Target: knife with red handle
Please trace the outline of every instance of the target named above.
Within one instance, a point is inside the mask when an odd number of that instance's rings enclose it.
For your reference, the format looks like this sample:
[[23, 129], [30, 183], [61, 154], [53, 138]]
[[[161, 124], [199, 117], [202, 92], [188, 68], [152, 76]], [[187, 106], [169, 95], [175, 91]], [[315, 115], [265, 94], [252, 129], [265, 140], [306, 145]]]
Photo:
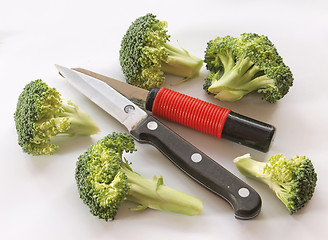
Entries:
[[138, 102], [145, 106], [144, 108], [152, 112], [153, 115], [188, 127], [218, 138], [222, 138], [264, 152], [268, 151], [274, 138], [275, 127], [269, 124], [262, 122], [210, 103], [204, 101], [163, 87], [159, 88], [155, 88], [149, 91], [137, 87], [97, 73], [81, 68], [75, 68], [74, 70], [93, 77], [105, 82], [133, 102]]

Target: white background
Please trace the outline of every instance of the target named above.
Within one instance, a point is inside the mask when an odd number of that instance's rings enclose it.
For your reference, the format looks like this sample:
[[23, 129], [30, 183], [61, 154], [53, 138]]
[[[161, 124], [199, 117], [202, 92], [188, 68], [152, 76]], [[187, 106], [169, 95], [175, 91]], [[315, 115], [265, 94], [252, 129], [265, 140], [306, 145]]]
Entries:
[[[185, 239], [320, 239], [327, 234], [328, 149], [327, 144], [328, 129], [327, 124], [328, 82], [327, 78], [328, 54], [328, 1], [289, 1], [285, 0], [265, 1], [191, 1], [100, 1], [66, 0], [42, 1], [32, 0], [26, 1], [2, 0], [0, 10], [0, 78], [2, 85], [1, 101], [0, 206], [0, 239]], [[231, 109], [236, 112], [273, 124], [277, 129], [276, 138], [269, 152], [265, 154], [224, 140], [220, 140], [171, 123], [167, 123], [171, 128], [225, 167], [255, 188], [262, 197], [263, 205], [261, 213], [257, 218], [247, 221], [236, 220], [229, 204], [203, 188], [179, 170], [152, 146], [137, 143], [138, 152], [128, 157], [134, 169], [145, 177], [163, 176], [165, 184], [202, 199], [204, 204], [204, 210], [200, 215], [192, 217], [147, 209], [142, 212], [130, 212], [128, 208], [134, 205], [127, 203], [123, 205], [113, 222], [106, 222], [93, 216], [79, 198], [74, 177], [75, 164], [78, 156], [99, 139], [112, 131], [125, 132], [124, 127], [72, 88], [57, 74], [54, 63], [69, 67], [83, 67], [124, 81], [118, 59], [121, 39], [132, 20], [149, 12], [155, 13], [159, 19], [167, 21], [172, 45], [178, 46], [178, 42], [191, 53], [203, 59], [206, 42], [218, 36], [231, 35], [235, 37], [244, 32], [255, 32], [269, 36], [288, 66], [292, 69], [295, 78], [294, 85], [283, 99], [275, 104], [266, 103], [256, 94], [250, 94], [240, 101], [233, 103], [223, 103], [206, 94], [202, 89], [203, 79], [208, 73], [204, 66], [199, 77], [178, 86], [171, 85], [179, 79], [168, 75], [165, 86], [190, 95]], [[70, 99], [91, 115], [101, 128], [101, 132], [91, 137], [76, 137], [72, 139], [64, 139], [60, 142], [61, 150], [54, 155], [34, 157], [23, 153], [18, 145], [13, 118], [18, 96], [26, 84], [38, 77], [57, 89], [65, 99]], [[318, 174], [318, 184], [312, 200], [297, 214], [290, 216], [284, 206], [266, 186], [241, 176], [232, 162], [234, 158], [248, 152], [256, 159], [265, 161], [270, 155], [281, 153], [289, 157], [296, 155], [305, 155], [311, 158]]]

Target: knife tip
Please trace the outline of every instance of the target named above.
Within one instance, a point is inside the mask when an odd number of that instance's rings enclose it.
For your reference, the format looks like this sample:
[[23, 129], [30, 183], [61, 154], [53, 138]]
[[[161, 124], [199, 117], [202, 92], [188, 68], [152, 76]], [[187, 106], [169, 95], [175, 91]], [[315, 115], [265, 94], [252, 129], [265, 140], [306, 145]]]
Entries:
[[57, 64], [55, 64], [55, 66], [60, 76], [64, 78], [63, 74], [61, 72], [62, 66], [61, 66]]

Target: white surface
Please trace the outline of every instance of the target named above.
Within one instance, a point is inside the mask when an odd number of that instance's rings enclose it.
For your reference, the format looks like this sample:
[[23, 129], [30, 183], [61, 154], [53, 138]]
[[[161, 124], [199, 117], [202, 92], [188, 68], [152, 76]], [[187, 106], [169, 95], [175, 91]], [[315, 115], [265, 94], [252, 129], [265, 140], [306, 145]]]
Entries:
[[[328, 83], [327, 78], [328, 6], [327, 1], [190, 1], [88, 1], [77, 0], [35, 1], [11, 1], [2, 1], [0, 12], [0, 77], [2, 84], [1, 104], [2, 114], [1, 120], [0, 215], [0, 239], [189, 239], [320, 239], [327, 234], [328, 161], [327, 138], [328, 132], [327, 121]], [[169, 77], [166, 85], [178, 91], [230, 108], [234, 111], [276, 125], [277, 131], [275, 141], [269, 153], [265, 154], [227, 141], [216, 139], [171, 123], [170, 127], [232, 172], [244, 179], [258, 191], [263, 201], [262, 213], [252, 221], [241, 221], [234, 218], [232, 209], [226, 202], [204, 189], [177, 169], [152, 146], [137, 144], [138, 151], [132, 156], [128, 156], [133, 163], [132, 167], [144, 176], [162, 175], [167, 185], [201, 198], [204, 204], [204, 211], [198, 216], [191, 217], [170, 213], [149, 210], [135, 213], [128, 210], [129, 204], [123, 204], [114, 222], [105, 222], [92, 216], [79, 198], [74, 178], [75, 163], [78, 156], [98, 139], [113, 131], [125, 131], [125, 128], [68, 85], [57, 73], [54, 64], [70, 67], [82, 67], [123, 80], [118, 60], [118, 53], [121, 39], [132, 20], [151, 11], [160, 19], [168, 21], [168, 28], [173, 46], [178, 42], [196, 56], [203, 57], [207, 41], [219, 35], [238, 35], [243, 32], [255, 32], [268, 35], [294, 73], [295, 82], [288, 95], [276, 104], [265, 103], [254, 93], [235, 103], [220, 103], [202, 91], [202, 80], [207, 73], [204, 67], [198, 78], [180, 86], [172, 86], [168, 83], [178, 79]], [[33, 157], [23, 153], [18, 145], [13, 118], [18, 96], [26, 83], [40, 78], [59, 90], [64, 98], [70, 99], [90, 114], [103, 130], [97, 136], [62, 139], [60, 152], [52, 156]], [[280, 201], [264, 185], [241, 177], [231, 159], [248, 152], [258, 159], [265, 159], [272, 154], [282, 153], [289, 157], [296, 154], [309, 156], [315, 165], [318, 175], [318, 184], [313, 198], [309, 204], [297, 214], [290, 216]]]

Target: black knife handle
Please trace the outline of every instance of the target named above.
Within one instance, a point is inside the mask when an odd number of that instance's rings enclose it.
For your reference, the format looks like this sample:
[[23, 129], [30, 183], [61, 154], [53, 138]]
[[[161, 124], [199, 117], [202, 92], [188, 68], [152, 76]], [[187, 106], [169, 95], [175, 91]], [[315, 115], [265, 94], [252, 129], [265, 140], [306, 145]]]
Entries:
[[229, 140], [255, 149], [263, 152], [267, 152], [273, 139], [275, 131], [275, 127], [269, 124], [235, 113], [230, 110], [177, 92], [172, 90], [162, 87], [152, 89], [148, 94], [145, 105], [147, 110], [151, 111], [154, 115], [180, 124], [219, 138], [224, 138]]
[[194, 146], [178, 135], [152, 116], [149, 116], [139, 124], [131, 131], [131, 135], [139, 142], [146, 142], [152, 144], [162, 152], [166, 156], [178, 167], [184, 172], [199, 183], [231, 204], [234, 210], [236, 219], [250, 219], [255, 217], [259, 214], [261, 207], [261, 199], [257, 192], [249, 186], [198, 149]]

